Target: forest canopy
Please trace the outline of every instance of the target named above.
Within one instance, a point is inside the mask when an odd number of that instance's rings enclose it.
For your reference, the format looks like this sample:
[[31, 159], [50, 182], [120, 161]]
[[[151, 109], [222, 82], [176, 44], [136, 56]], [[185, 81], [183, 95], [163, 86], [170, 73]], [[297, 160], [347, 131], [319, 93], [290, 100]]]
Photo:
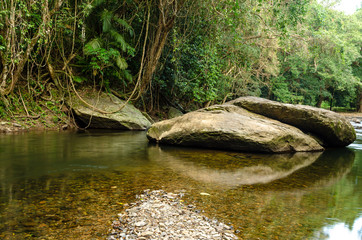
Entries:
[[28, 101], [35, 101], [53, 96], [56, 89], [59, 99], [64, 99], [70, 92], [85, 86], [94, 86], [131, 101], [146, 111], [161, 111], [166, 104], [182, 109], [190, 110], [216, 103], [221, 103], [240, 96], [253, 95], [288, 103], [297, 103], [329, 108], [339, 108], [362, 111], [361, 51], [362, 47], [362, 8], [358, 9], [352, 16], [331, 8], [333, 1], [328, 1], [330, 5], [320, 3], [316, 0], [204, 0], [200, 1], [182, 0], [3, 0], [0, 5], [0, 113], [11, 111], [23, 97]]

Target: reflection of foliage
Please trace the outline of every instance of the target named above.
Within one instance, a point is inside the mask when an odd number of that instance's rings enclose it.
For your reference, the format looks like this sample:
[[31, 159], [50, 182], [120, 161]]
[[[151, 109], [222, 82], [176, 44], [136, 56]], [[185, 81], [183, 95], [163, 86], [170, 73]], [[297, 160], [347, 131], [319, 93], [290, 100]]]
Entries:
[[361, 191], [355, 191], [358, 189], [362, 189], [362, 181], [360, 181], [362, 174], [362, 156], [361, 152], [357, 152], [354, 164], [349, 175], [335, 186], [334, 190], [337, 194], [335, 195], [336, 201], [336, 206], [343, 206], [343, 208], [334, 210], [332, 216], [346, 223], [351, 227], [356, 219], [361, 213], [360, 208], [361, 210], [362, 195]]

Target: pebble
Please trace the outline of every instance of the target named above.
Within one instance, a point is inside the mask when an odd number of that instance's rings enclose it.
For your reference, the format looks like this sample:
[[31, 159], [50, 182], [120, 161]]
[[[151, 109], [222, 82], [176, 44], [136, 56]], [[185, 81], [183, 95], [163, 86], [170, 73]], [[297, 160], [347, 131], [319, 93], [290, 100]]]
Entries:
[[232, 230], [233, 228], [215, 219], [210, 219], [195, 212], [192, 205], [185, 206], [180, 199], [184, 194], [182, 191], [180, 194], [168, 193], [162, 190], [154, 190], [156, 191], [145, 190], [144, 193], [137, 196], [138, 201], [129, 205], [128, 209], [118, 215], [118, 220], [113, 221], [112, 228], [109, 232], [107, 240], [127, 240], [156, 239], [171, 239], [206, 240], [210, 239], [215, 240], [231, 240], [238, 239]]

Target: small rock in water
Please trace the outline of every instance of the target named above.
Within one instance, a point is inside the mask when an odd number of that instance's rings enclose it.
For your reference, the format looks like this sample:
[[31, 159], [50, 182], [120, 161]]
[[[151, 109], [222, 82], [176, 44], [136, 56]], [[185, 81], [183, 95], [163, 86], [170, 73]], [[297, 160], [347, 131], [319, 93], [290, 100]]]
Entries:
[[211, 196], [209, 195], [211, 194], [207, 193], [202, 192], [201, 194], [200, 192], [200, 195], [205, 196]]
[[135, 225], [137, 227], [142, 227], [147, 225], [147, 223], [143, 221], [139, 221], [141, 222], [136, 222]]
[[189, 240], [198, 239], [229, 239], [231, 240], [238, 239], [233, 232], [231, 227], [216, 220], [210, 219], [199, 214], [200, 211], [195, 212], [193, 205], [185, 206], [179, 198], [184, 195], [184, 191], [178, 194], [170, 193], [160, 190], [153, 191], [147, 190], [144, 193], [139, 195], [136, 203], [130, 204], [130, 208], [117, 216], [119, 220], [113, 221], [113, 227], [109, 235], [108, 239], [139, 239], [185, 239]]

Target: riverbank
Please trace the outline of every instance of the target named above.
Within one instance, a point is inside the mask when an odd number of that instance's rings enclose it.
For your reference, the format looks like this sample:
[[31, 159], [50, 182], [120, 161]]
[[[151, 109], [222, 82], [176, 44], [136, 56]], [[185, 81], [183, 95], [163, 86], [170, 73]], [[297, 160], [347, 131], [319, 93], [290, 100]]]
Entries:
[[33, 131], [62, 131], [72, 129], [76, 128], [75, 127], [71, 122], [68, 123], [64, 122], [56, 123], [50, 122], [45, 119], [41, 119], [34, 121], [30, 121], [26, 119], [14, 121], [14, 120], [9, 121], [0, 119], [0, 134], [12, 134]]
[[200, 214], [200, 210], [195, 210], [193, 205], [184, 206], [181, 199], [183, 195], [182, 191], [177, 194], [167, 192], [160, 190], [151, 191], [146, 189], [143, 194], [137, 196], [138, 201], [129, 205], [128, 209], [118, 215], [119, 219], [113, 222], [108, 240], [159, 239], [208, 239], [229, 240], [238, 239], [233, 232], [233, 227], [229, 226], [214, 219], [210, 219]]
[[341, 113], [338, 113], [342, 115], [350, 120], [357, 119], [362, 119], [362, 113], [354, 112], [345, 112]]
[[50, 101], [40, 100], [37, 102], [27, 102], [27, 108], [24, 102], [23, 108], [14, 106], [11, 110], [9, 107], [6, 111], [4, 108], [0, 108], [0, 134], [4, 134], [19, 133], [31, 131], [45, 131], [66, 130], [75, 128], [74, 122], [72, 118], [69, 110], [66, 106], [63, 101]]

